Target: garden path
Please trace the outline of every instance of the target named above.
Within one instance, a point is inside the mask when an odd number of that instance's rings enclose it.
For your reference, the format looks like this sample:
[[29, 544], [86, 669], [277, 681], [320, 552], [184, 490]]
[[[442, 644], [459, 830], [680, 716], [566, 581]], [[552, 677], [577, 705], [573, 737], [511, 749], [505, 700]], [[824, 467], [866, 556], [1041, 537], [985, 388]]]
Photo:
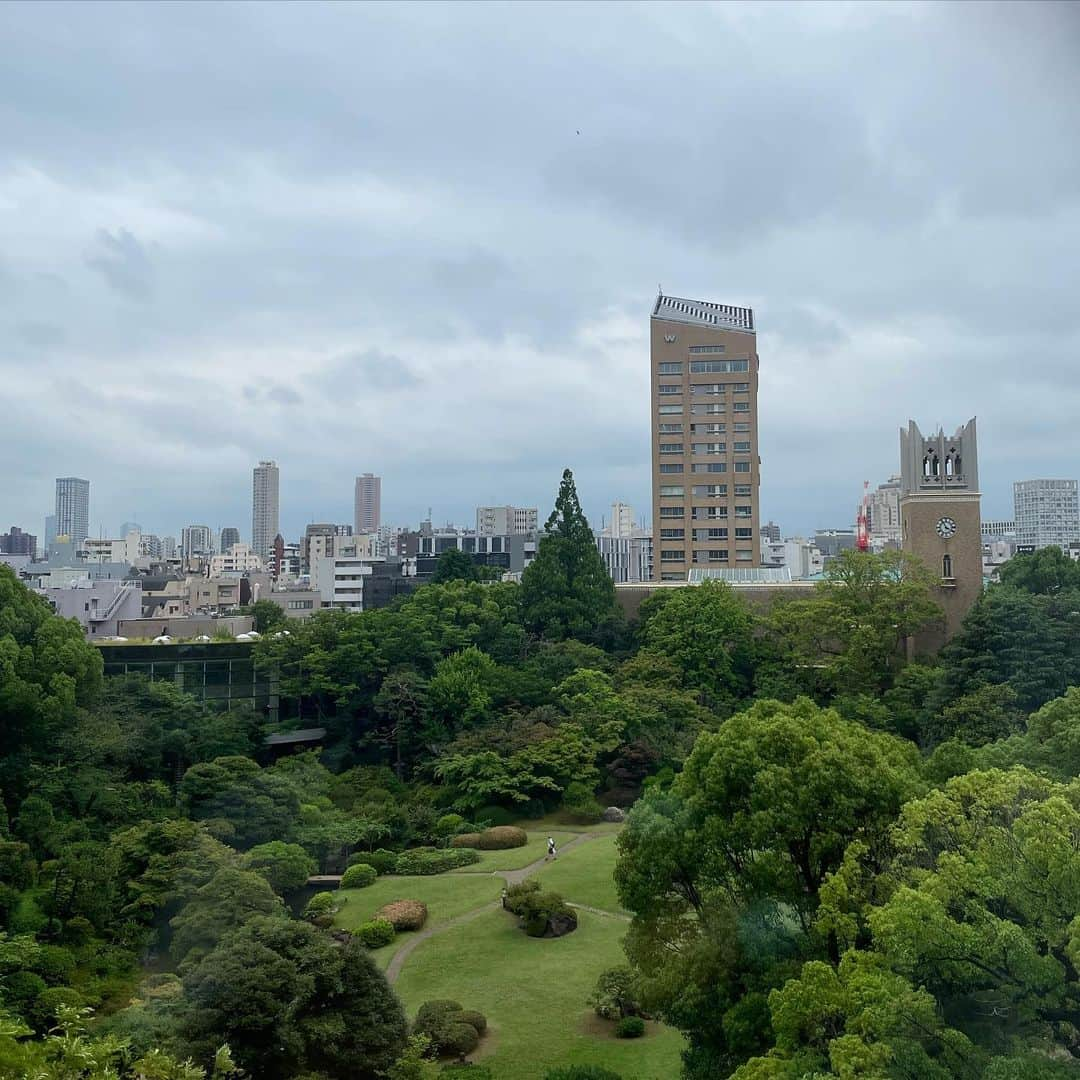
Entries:
[[[386, 969], [386, 978], [391, 985], [396, 981], [407, 959], [418, 946], [433, 936], [472, 920], [487, 912], [499, 908], [501, 901], [497, 900], [489, 902], [447, 921], [420, 931], [405, 941], [392, 957]], [[491, 876], [502, 876], [508, 887], [522, 882], [549, 862], [545, 856], [524, 867], [515, 870], [491, 871]], [[560, 851], [566, 851], [579, 845], [598, 838], [598, 834], [581, 833], [563, 845]], [[601, 914], [613, 914], [581, 905], [570, 905]], [[458, 871], [465, 874], [469, 871]]]

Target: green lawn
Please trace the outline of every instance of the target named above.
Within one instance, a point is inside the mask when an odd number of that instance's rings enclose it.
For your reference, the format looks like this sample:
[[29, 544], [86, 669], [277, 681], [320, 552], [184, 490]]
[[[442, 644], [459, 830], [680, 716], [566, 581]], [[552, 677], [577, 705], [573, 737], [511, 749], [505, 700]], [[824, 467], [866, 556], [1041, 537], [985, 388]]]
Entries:
[[561, 846], [574, 836], [569, 832], [535, 832], [529, 831], [527, 844], [522, 847], [492, 851], [479, 851], [480, 861], [453, 872], [459, 874], [473, 873], [497, 870], [512, 870], [522, 868], [544, 857], [547, 839], [549, 835], [555, 839], [557, 846]]
[[552, 828], [573, 833], [590, 833], [600, 835], [616, 833], [623, 827], [621, 823], [598, 822], [592, 823], [583, 823], [565, 811], [560, 809], [537, 819], [525, 819], [515, 823], [529, 831], [544, 832], [545, 837]]
[[586, 841], [558, 856], [557, 860], [544, 866], [535, 875], [544, 889], [559, 892], [568, 901], [615, 912], [621, 910], [613, 880], [613, 873], [617, 855], [614, 834]]
[[[336, 896], [345, 903], [335, 917], [334, 925], [349, 930], [372, 918], [376, 910], [389, 902], [400, 899], [420, 900], [428, 905], [427, 928], [442, 923], [500, 897], [504, 885], [501, 878], [480, 874], [472, 878], [455, 874], [424, 876], [403, 876], [389, 875], [379, 878], [368, 888], [339, 890]], [[398, 933], [392, 944], [371, 952], [377, 963], [384, 969], [396, 951], [412, 933]]]
[[[682, 1035], [665, 1027], [642, 1039], [624, 1041], [593, 1033], [597, 1026], [586, 1001], [601, 970], [625, 962], [620, 943], [627, 927], [623, 921], [580, 911], [578, 930], [562, 939], [531, 939], [518, 929], [515, 918], [498, 909], [422, 943], [406, 963], [395, 987], [411, 1019], [423, 1001], [448, 997], [486, 1014], [491, 1029], [481, 1046], [481, 1058], [498, 1080], [540, 1080], [548, 1069], [571, 1064], [594, 1064], [608, 1067], [629, 1080], [668, 1080], [679, 1075]], [[492, 1052], [484, 1055], [485, 1042]]]

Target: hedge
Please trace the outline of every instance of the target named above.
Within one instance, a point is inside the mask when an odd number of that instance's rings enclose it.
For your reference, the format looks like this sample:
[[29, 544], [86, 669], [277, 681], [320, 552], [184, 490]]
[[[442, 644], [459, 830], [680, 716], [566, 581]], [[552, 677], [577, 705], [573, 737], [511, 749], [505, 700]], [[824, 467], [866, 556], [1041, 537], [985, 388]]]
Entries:
[[401, 853], [395, 862], [395, 873], [402, 875], [428, 875], [441, 873], [479, 862], [479, 855], [475, 850], [459, 848], [438, 849], [430, 848], [414, 848]]
[[413, 1028], [414, 1033], [425, 1035], [429, 1038], [432, 1051], [437, 1054], [451, 1054], [455, 1056], [463, 1056], [475, 1049], [486, 1027], [486, 1019], [481, 1013], [471, 1010], [464, 1010], [457, 1001], [440, 999], [423, 1003], [418, 1011]]
[[342, 877], [339, 887], [345, 889], [367, 887], [374, 883], [378, 875], [373, 867], [365, 863], [358, 863], [348, 867]]
[[426, 904], [417, 900], [404, 899], [391, 902], [385, 905], [375, 913], [375, 918], [383, 918], [390, 921], [396, 931], [413, 931], [421, 929], [426, 921], [428, 910]]
[[386, 945], [393, 941], [396, 933], [392, 924], [388, 919], [377, 917], [368, 922], [360, 924], [354, 934], [364, 946], [370, 949], [375, 949]]
[[350, 855], [347, 861], [349, 866], [361, 863], [367, 864], [373, 867], [379, 875], [393, 873], [396, 861], [400, 853], [395, 851], [380, 848], [369, 852], [356, 852]]
[[524, 846], [528, 841], [527, 833], [521, 828], [514, 826], [497, 826], [478, 833], [464, 833], [452, 838], [451, 846], [455, 848], [474, 848], [482, 850], [503, 850]]

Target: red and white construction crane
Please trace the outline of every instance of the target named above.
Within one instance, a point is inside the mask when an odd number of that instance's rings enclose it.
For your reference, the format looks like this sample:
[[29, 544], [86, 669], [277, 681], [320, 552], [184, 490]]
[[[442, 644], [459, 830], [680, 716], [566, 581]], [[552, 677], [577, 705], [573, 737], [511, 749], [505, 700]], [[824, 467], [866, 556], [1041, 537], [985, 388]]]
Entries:
[[860, 503], [856, 521], [856, 548], [860, 551], [869, 551], [870, 541], [869, 500], [869, 481], [864, 481], [862, 498]]

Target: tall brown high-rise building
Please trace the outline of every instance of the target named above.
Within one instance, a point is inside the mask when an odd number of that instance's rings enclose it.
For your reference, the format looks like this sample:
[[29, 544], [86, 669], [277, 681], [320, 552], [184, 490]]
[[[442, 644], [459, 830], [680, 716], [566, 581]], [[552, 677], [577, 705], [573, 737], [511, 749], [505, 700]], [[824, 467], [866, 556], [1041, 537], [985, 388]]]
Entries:
[[757, 423], [758, 359], [752, 309], [660, 295], [651, 316], [651, 338], [654, 579], [685, 580], [691, 568], [746, 568], [760, 566], [758, 427]]

